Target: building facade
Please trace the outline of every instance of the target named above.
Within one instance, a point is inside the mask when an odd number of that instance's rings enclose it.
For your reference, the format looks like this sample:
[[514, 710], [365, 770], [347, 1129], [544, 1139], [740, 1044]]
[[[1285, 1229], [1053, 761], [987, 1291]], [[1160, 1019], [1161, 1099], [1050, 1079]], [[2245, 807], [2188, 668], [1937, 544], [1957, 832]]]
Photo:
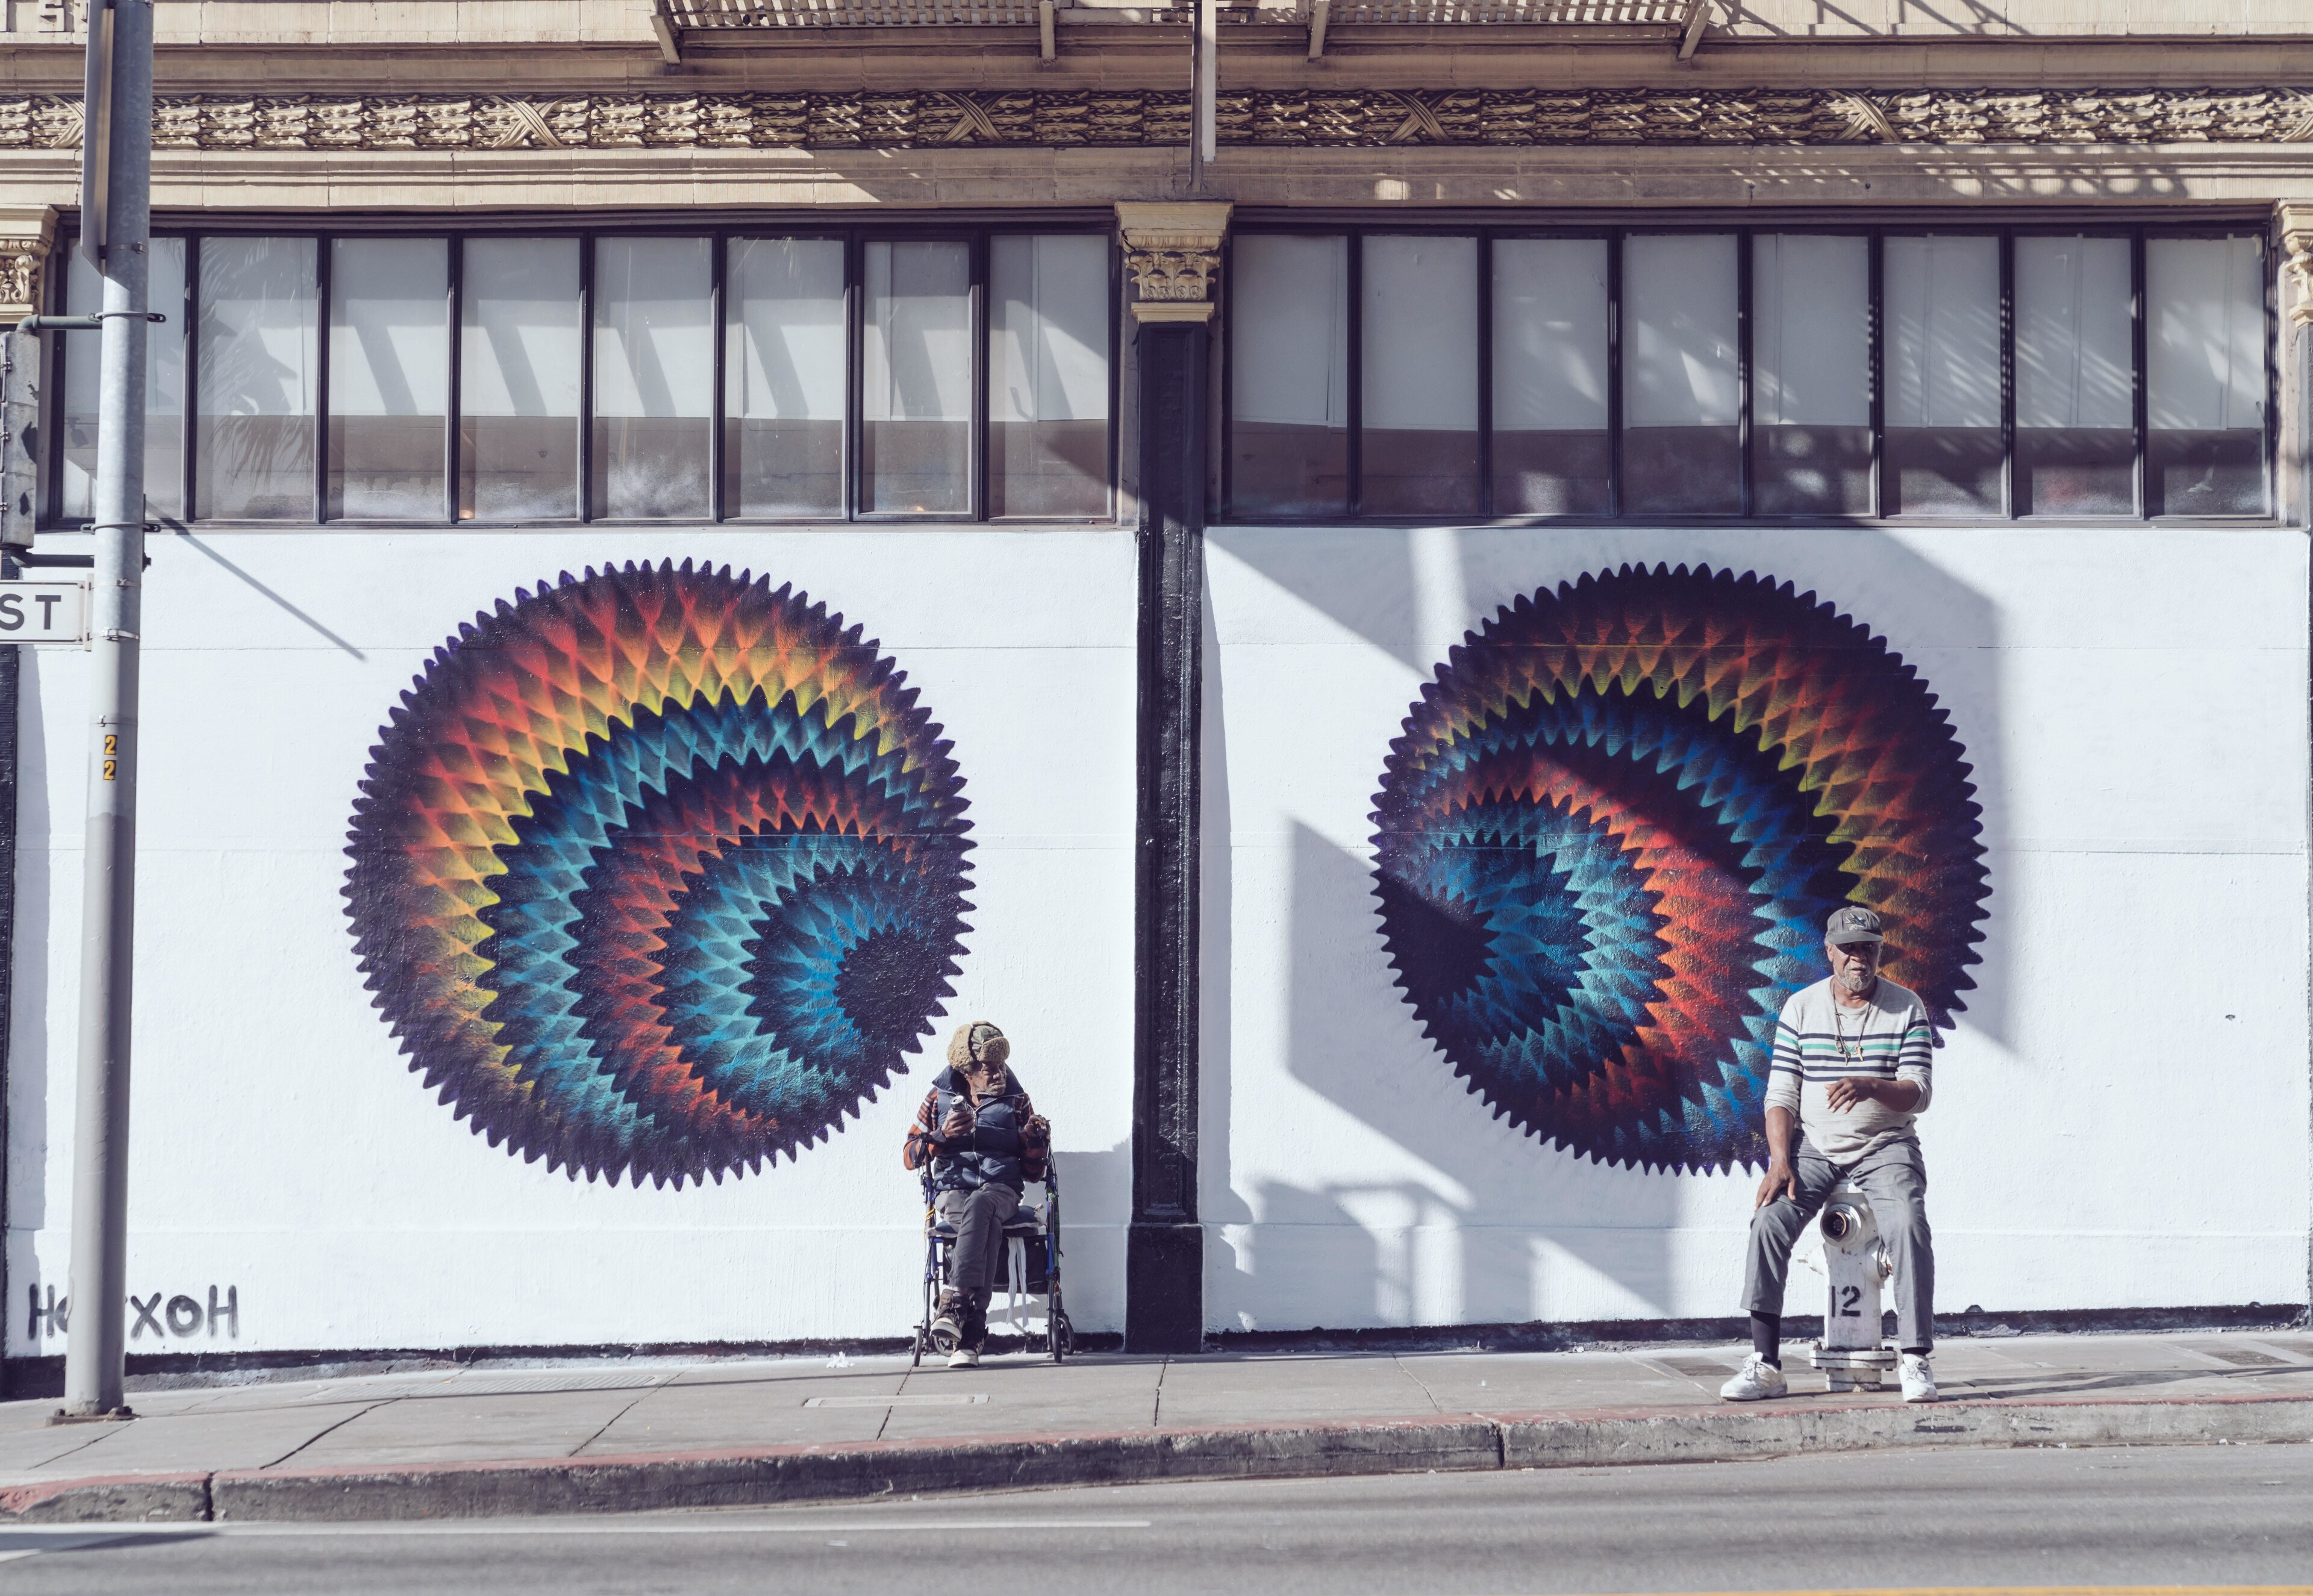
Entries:
[[[897, 1148], [949, 1029], [992, 1018], [1057, 1136], [1077, 1323], [1152, 1348], [1262, 1331], [1691, 1320], [1732, 1315], [1761, 1140], [1766, 1030], [1840, 902], [1876, 907], [1939, 1034], [1928, 1148], [1948, 1318], [2303, 1304], [2309, 1278], [2307, 362], [2313, 291], [2313, 17], [2275, 3], [2159, 6], [1601, 0], [1133, 7], [776, 0], [158, 0], [142, 797], [130, 1271], [137, 1355], [873, 1341], [912, 1322], [920, 1207]], [[6, 1356], [63, 1348], [85, 661], [28, 649], [14, 660], [13, 910], [6, 1071]], [[81, 6], [16, 0], [0, 47], [0, 296], [8, 317], [94, 307], [76, 240]], [[95, 447], [94, 334], [45, 339], [41, 555], [84, 548]]]

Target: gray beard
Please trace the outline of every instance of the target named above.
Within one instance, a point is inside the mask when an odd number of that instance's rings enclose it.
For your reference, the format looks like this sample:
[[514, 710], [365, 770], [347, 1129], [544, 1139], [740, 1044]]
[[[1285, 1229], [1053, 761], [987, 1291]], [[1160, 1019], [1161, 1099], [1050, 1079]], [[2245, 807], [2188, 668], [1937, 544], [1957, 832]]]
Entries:
[[1841, 987], [1851, 995], [1859, 997], [1868, 997], [1876, 987], [1878, 977], [1874, 972], [1859, 975], [1842, 973], [1835, 978]]

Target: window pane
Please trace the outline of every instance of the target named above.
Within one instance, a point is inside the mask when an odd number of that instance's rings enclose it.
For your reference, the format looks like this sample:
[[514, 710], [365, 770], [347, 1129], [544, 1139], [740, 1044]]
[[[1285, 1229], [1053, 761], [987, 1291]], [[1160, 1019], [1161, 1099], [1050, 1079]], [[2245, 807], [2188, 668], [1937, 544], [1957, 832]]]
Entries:
[[1478, 416], [1476, 240], [1466, 237], [1369, 237], [1363, 241], [1361, 509], [1380, 514], [1475, 514], [1480, 509]]
[[727, 325], [725, 478], [726, 513], [732, 516], [841, 515], [847, 353], [843, 244], [832, 240], [756, 239], [730, 241], [726, 288], [734, 302]]
[[869, 242], [865, 249], [866, 302], [863, 345], [862, 511], [888, 513], [965, 513], [971, 509], [969, 465], [972, 374], [968, 249], [963, 242]]
[[1623, 288], [1625, 430], [1623, 439], [1624, 506], [1631, 513], [1736, 513], [1741, 507], [1737, 378], [1737, 239], [1733, 234], [1631, 236], [1625, 243]]
[[1234, 510], [1258, 514], [1345, 513], [1348, 508], [1347, 360], [1347, 241], [1345, 238], [1248, 235], [1236, 240], [1231, 262], [1236, 277], [1231, 303], [1231, 493]]
[[2148, 298], [2148, 492], [2153, 514], [2260, 514], [2265, 513], [2266, 316], [2262, 241], [2246, 236], [2222, 239], [2150, 240], [2145, 243]]
[[1099, 517], [1107, 512], [1109, 289], [1108, 245], [1100, 234], [995, 238], [991, 242], [989, 327], [989, 513], [994, 515]]
[[[148, 269], [148, 306], [167, 320], [147, 325], [146, 365], [145, 495], [150, 513], [181, 520], [185, 323], [185, 241], [179, 237], [151, 240]], [[86, 519], [92, 513], [101, 333], [89, 331], [64, 334], [64, 381], [61, 515], [66, 519]], [[101, 278], [75, 249], [71, 255], [66, 286], [66, 313], [87, 314], [101, 310]]]
[[604, 239], [595, 243], [592, 514], [599, 519], [703, 517], [709, 513], [708, 466], [712, 404], [711, 242], [707, 238]]
[[1889, 237], [1884, 246], [1886, 425], [1883, 461], [1883, 509], [1890, 515], [1999, 515], [2002, 509], [2001, 469], [1999, 243], [1991, 237]]
[[1608, 247], [1604, 240], [1501, 240], [1493, 245], [1493, 446], [1494, 507], [1499, 514], [1607, 514], [1612, 509], [1612, 462], [1608, 428]]
[[576, 515], [577, 422], [579, 390], [579, 242], [569, 239], [471, 240], [463, 245], [461, 323], [460, 517], [481, 520], [567, 518]]
[[2016, 243], [2016, 508], [2018, 514], [2133, 514], [2135, 509], [2133, 377], [2133, 286], [2129, 241], [2124, 238], [2019, 238]]
[[444, 240], [339, 239], [331, 246], [329, 517], [441, 520], [445, 512], [444, 490], [448, 380], [447, 244]]
[[1864, 238], [1767, 234], [1754, 239], [1753, 428], [1754, 504], [1763, 514], [1868, 514], [1871, 513], [1869, 246]]
[[231, 239], [211, 237], [201, 241], [197, 444], [197, 515], [213, 519], [306, 520], [314, 514], [313, 388], [317, 347], [316, 241], [309, 238]]

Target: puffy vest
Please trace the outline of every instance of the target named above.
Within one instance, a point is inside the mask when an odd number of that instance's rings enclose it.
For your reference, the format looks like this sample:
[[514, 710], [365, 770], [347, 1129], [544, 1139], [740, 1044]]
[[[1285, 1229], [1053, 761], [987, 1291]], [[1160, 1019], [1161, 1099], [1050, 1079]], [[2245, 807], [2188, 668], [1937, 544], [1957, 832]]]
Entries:
[[[937, 1191], [970, 1191], [986, 1185], [1004, 1186], [1019, 1192], [1024, 1187], [1022, 1166], [1024, 1118], [1019, 1109], [1026, 1098], [1016, 1075], [1008, 1077], [1005, 1095], [981, 1103], [972, 1135], [932, 1161], [933, 1184]], [[953, 1070], [944, 1070], [935, 1082], [937, 1096], [933, 1124], [936, 1132], [969, 1088]]]

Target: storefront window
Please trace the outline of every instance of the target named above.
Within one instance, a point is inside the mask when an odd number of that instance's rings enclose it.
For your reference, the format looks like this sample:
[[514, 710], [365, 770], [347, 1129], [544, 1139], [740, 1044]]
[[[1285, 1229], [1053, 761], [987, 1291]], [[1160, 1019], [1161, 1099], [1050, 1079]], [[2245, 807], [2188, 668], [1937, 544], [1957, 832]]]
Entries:
[[1885, 241], [1886, 399], [1882, 513], [1893, 515], [1999, 516], [2003, 508], [2001, 346], [2001, 241], [1991, 236], [1890, 237]]
[[316, 241], [310, 238], [211, 238], [204, 240], [199, 256], [196, 515], [208, 520], [311, 520], [315, 513], [314, 406], [318, 342]]
[[725, 510], [735, 518], [842, 514], [846, 370], [845, 247], [840, 240], [735, 239], [728, 244], [726, 376]]
[[968, 513], [971, 508], [971, 399], [972, 377], [969, 246], [961, 241], [875, 242], [866, 248], [861, 509], [866, 513]]
[[576, 238], [470, 239], [463, 246], [461, 326], [460, 519], [487, 521], [569, 518], [577, 513], [577, 457], [581, 352], [579, 319], [580, 243]]
[[2267, 385], [2265, 351], [2268, 337], [2261, 241], [2253, 236], [2149, 240], [2145, 246], [2149, 310], [2147, 478], [2148, 513], [2172, 515], [2256, 515], [2267, 510], [2265, 469]]
[[1613, 511], [1613, 448], [1609, 417], [1609, 245], [1605, 240], [1503, 239], [1492, 245], [1492, 488], [1494, 511], [1500, 514], [1605, 515]]
[[1232, 254], [1230, 493], [1235, 508], [1252, 514], [1300, 516], [1345, 513], [1350, 506], [1347, 238], [1251, 234], [1236, 241]]
[[1753, 239], [1753, 503], [1758, 514], [1867, 515], [1872, 513], [1869, 241], [1864, 238], [1762, 233]]
[[1109, 272], [1107, 241], [1093, 234], [997, 236], [990, 243], [989, 400], [989, 514], [998, 516], [1092, 517], [1108, 509]]
[[708, 496], [714, 350], [711, 247], [707, 238], [643, 238], [598, 240], [594, 259], [592, 514], [600, 519], [705, 519], [710, 513]]
[[[146, 325], [145, 493], [151, 513], [181, 519], [186, 324], [185, 241], [161, 237], [150, 242], [147, 304], [165, 320]], [[64, 334], [64, 397], [60, 415], [61, 514], [67, 519], [85, 519], [92, 515], [101, 333], [86, 331]], [[65, 307], [70, 314], [90, 314], [101, 309], [102, 282], [95, 270], [75, 249], [71, 252]]]
[[1474, 237], [1372, 236], [1363, 240], [1360, 506], [1369, 513], [1417, 515], [1475, 514], [1481, 510], [1478, 355], [1478, 248]]
[[444, 513], [448, 402], [448, 246], [445, 240], [338, 239], [331, 243], [327, 514], [331, 519], [439, 520]]
[[2130, 242], [2126, 238], [2022, 237], [2015, 241], [2015, 513], [2019, 515], [2120, 516], [2134, 514], [2133, 293]]
[[1623, 504], [1628, 513], [1737, 514], [1743, 506], [1739, 443], [1737, 240], [1734, 234], [1631, 235], [1624, 247]]

